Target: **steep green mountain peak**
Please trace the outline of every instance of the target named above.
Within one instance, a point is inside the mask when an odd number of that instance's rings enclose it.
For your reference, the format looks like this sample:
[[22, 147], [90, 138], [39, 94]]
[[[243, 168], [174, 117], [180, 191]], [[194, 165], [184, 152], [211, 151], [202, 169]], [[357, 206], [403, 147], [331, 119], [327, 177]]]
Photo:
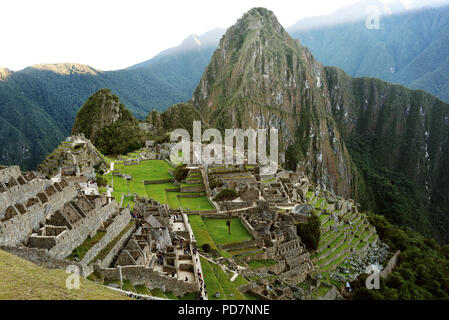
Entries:
[[114, 154], [125, 153], [136, 149], [142, 146], [144, 142], [144, 135], [138, 126], [138, 122], [127, 108], [121, 103], [119, 97], [111, 93], [111, 89], [101, 89], [90, 97], [77, 113], [72, 131], [72, 135], [83, 133], [87, 139], [90, 139], [95, 146], [104, 154]]
[[228, 128], [265, 128], [274, 127], [279, 130], [279, 157], [281, 163], [289, 162], [289, 169], [300, 168], [309, 173], [320, 182], [341, 194], [350, 194], [352, 189], [352, 175], [348, 153], [340, 138], [333, 122], [325, 116], [330, 110], [326, 87], [323, 81], [324, 75], [323, 68], [299, 42], [291, 38], [271, 11], [261, 8], [254, 8], [245, 14], [235, 25], [228, 29], [214, 55], [193, 95], [194, 105], [211, 125], [222, 130]]
[[101, 89], [90, 97], [87, 101], [81, 108], [76, 116], [72, 131], [73, 135], [84, 133], [87, 139], [95, 140], [97, 133], [104, 127], [112, 124], [116, 122], [126, 122], [135, 123], [137, 122], [128, 109], [121, 103], [119, 98], [115, 95], [113, 95], [110, 89]]

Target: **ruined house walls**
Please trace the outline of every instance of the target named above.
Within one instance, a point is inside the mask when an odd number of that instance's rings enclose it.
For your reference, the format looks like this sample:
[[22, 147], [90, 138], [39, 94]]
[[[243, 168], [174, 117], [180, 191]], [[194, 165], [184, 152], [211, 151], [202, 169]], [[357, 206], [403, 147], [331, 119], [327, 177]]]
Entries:
[[123, 236], [114, 246], [109, 252], [103, 260], [100, 260], [95, 263], [96, 264], [101, 268], [108, 268], [112, 263], [114, 259], [125, 246], [128, 242], [136, 230], [136, 225], [135, 225], [129, 229]]
[[[43, 204], [40, 200], [30, 207], [26, 208], [26, 212], [22, 214], [20, 213], [8, 220], [0, 222], [0, 244], [19, 245], [25, 242], [28, 237], [32, 234], [34, 230], [39, 228], [41, 223], [45, 222], [46, 217], [59, 210], [61, 210], [65, 203], [75, 197], [77, 192], [74, 186], [67, 186], [61, 191], [56, 191], [53, 195], [44, 194], [49, 200]], [[39, 179], [32, 180], [41, 187], [35, 191], [39, 192], [44, 185], [45, 187], [45, 182]], [[22, 200], [27, 198], [22, 195]], [[24, 187], [29, 184], [21, 186]]]
[[131, 215], [128, 209], [126, 208], [119, 213], [114, 219], [114, 222], [109, 225], [106, 229], [106, 233], [101, 240], [92, 247], [86, 254], [81, 261], [82, 264], [87, 264], [97, 256], [99, 252], [111, 242], [131, 221]]
[[18, 184], [10, 188], [6, 191], [0, 193], [0, 219], [4, 218], [5, 214], [5, 209], [14, 204], [36, 196], [36, 194], [44, 190], [51, 183], [47, 180], [42, 180], [37, 178], [22, 185]]
[[92, 210], [85, 215], [87, 216], [78, 221], [73, 225], [71, 230], [64, 231], [56, 237], [56, 245], [49, 250], [50, 255], [61, 259], [66, 257], [71, 254], [72, 251], [83, 243], [85, 239], [89, 236], [93, 237], [101, 226], [103, 221], [107, 220], [112, 214], [119, 211], [118, 205], [114, 200], [98, 210]]
[[144, 285], [150, 289], [160, 289], [165, 288], [166, 291], [171, 291], [177, 296], [182, 296], [187, 293], [199, 291], [198, 284], [187, 282], [163, 275], [160, 273], [144, 266], [121, 266], [123, 267], [110, 268], [99, 270], [100, 275], [103, 277], [104, 281], [113, 281], [121, 278], [124, 281], [129, 280], [134, 285]]

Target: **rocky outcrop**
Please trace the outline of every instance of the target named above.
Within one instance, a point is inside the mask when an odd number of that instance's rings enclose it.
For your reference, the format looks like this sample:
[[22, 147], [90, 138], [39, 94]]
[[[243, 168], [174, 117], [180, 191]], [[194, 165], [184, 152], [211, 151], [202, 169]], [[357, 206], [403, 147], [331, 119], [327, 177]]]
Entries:
[[193, 95], [194, 105], [214, 127], [221, 129], [230, 128], [262, 128], [275, 127], [280, 131], [280, 162], [286, 161], [290, 150], [294, 150], [295, 165], [340, 194], [349, 195], [353, 191], [352, 170], [349, 155], [333, 120], [327, 116], [330, 112], [330, 101], [323, 68], [313, 57], [308, 49], [303, 47], [289, 36], [272, 12], [262, 8], [255, 8], [246, 13], [235, 25], [228, 29]]

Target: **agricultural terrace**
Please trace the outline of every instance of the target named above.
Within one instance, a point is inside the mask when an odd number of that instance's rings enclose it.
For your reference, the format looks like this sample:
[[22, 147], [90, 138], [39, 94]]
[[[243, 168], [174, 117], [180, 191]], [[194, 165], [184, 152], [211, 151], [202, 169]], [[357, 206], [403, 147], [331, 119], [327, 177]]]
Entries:
[[231, 281], [232, 273], [225, 272], [220, 266], [207, 259], [200, 257], [203, 273], [206, 288], [208, 295], [209, 300], [245, 300], [250, 298], [243, 294], [238, 290], [238, 286], [244, 285], [249, 283], [245, 278], [240, 275], [233, 281]]
[[[181, 208], [196, 211], [211, 210], [215, 209], [204, 193], [194, 192], [180, 192], [180, 188], [173, 183], [169, 182], [145, 185], [143, 181], [157, 181], [174, 179], [170, 172], [174, 169], [164, 160], [142, 160], [139, 164], [127, 166], [124, 165], [123, 161], [116, 161], [114, 167], [114, 171], [131, 176], [133, 178], [128, 182], [123, 177], [117, 176], [113, 176], [111, 172], [104, 176], [107, 180], [110, 186], [113, 184], [114, 191], [112, 193], [119, 203], [123, 193], [125, 196], [123, 206], [127, 206], [129, 202], [131, 209], [134, 204], [133, 197], [134, 193], [154, 199], [162, 204], [168, 204], [170, 208], [175, 209]], [[186, 198], [178, 197], [187, 195], [193, 195], [196, 197]]]
[[199, 215], [189, 215], [189, 220], [199, 247], [201, 247], [205, 244], [209, 244], [211, 248], [217, 250], [219, 246], [243, 242], [254, 239], [252, 237], [243, 226], [238, 218], [231, 219], [231, 234], [229, 234], [227, 224], [226, 226], [227, 219], [207, 218], [202, 217]]

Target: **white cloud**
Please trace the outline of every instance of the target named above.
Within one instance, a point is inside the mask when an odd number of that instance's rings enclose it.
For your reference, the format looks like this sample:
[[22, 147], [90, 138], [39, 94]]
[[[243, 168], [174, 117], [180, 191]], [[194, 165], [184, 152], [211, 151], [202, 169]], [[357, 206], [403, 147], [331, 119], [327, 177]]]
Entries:
[[123, 68], [148, 59], [164, 49], [177, 45], [190, 34], [200, 34], [218, 27], [228, 28], [244, 13], [254, 6], [262, 6], [274, 11], [283, 25], [287, 27], [304, 17], [332, 13], [336, 8], [356, 2], [356, 0], [316, 0], [312, 1], [304, 0], [289, 1], [285, 0], [232, 0], [228, 1], [206, 0], [171, 0], [161, 1], [125, 0], [1, 0], [0, 5], [0, 65], [15, 70], [34, 64], [41, 63], [76, 62], [90, 65], [98, 69], [109, 70]]

